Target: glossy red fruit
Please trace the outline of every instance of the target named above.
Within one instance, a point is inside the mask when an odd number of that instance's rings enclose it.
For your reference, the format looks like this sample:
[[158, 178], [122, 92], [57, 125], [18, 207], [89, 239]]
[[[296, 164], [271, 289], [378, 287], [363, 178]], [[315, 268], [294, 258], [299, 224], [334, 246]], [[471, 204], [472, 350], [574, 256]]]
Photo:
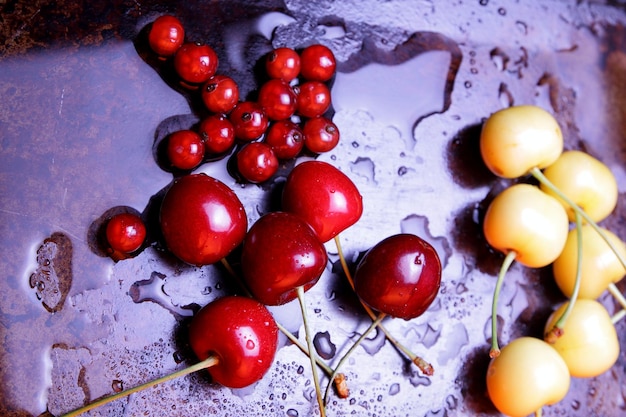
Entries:
[[331, 94], [326, 84], [318, 81], [310, 81], [302, 84], [298, 87], [297, 100], [297, 113], [306, 117], [311, 118], [323, 115], [330, 107], [331, 103]]
[[290, 82], [298, 76], [300, 71], [300, 56], [295, 50], [285, 47], [279, 47], [270, 52], [266, 57], [265, 64], [266, 73], [270, 78], [277, 79], [281, 79], [287, 82]]
[[260, 380], [267, 372], [273, 363], [278, 343], [278, 329], [273, 317], [266, 307], [253, 299], [237, 296], [225, 296], [214, 301], [199, 310], [193, 318], [189, 328], [189, 344], [200, 361], [212, 355], [217, 357], [219, 363], [207, 369], [214, 381], [231, 388], [240, 388], [248, 386]]
[[289, 120], [284, 120], [271, 123], [265, 135], [264, 142], [271, 146], [277, 158], [283, 160], [292, 159], [299, 155], [304, 145], [304, 135], [299, 125]]
[[184, 42], [185, 31], [180, 20], [173, 16], [169, 15], [164, 15], [159, 17], [153, 22], [148, 35], [148, 42], [151, 49], [157, 54], [163, 57], [168, 57], [174, 55]]
[[178, 50], [174, 57], [174, 67], [177, 74], [184, 80], [190, 83], [195, 84], [203, 83], [209, 80], [216, 72], [218, 65], [218, 57], [215, 51], [209, 46], [204, 44], [187, 42], [183, 44]]
[[407, 320], [420, 316], [432, 303], [436, 297], [440, 286], [442, 269], [440, 259], [435, 249], [427, 242], [417, 236], [409, 234], [399, 234], [387, 238], [380, 242], [367, 252], [358, 265], [354, 275], [355, 292], [368, 305], [374, 309], [392, 316]]
[[290, 85], [285, 81], [278, 79], [271, 79], [263, 84], [260, 89], [259, 94], [258, 101], [264, 110], [267, 116], [271, 120], [282, 120], [290, 118], [296, 112], [296, 94]]
[[201, 136], [196, 132], [189, 130], [180, 130], [169, 135], [166, 150], [167, 156], [172, 166], [182, 170], [189, 170], [198, 166], [203, 161], [205, 148]]
[[231, 111], [239, 101], [239, 89], [237, 83], [231, 78], [224, 75], [218, 74], [211, 77], [203, 86], [201, 90], [201, 97], [203, 102], [208, 110], [213, 113], [227, 113]]
[[338, 128], [330, 119], [320, 116], [307, 120], [303, 126], [304, 140], [304, 146], [313, 153], [322, 153], [327, 152], [335, 148], [340, 139], [340, 133]]
[[105, 234], [107, 241], [111, 249], [115, 252], [120, 252], [124, 254], [129, 254], [138, 250], [143, 244], [146, 237], [146, 229], [142, 220], [138, 215], [131, 213], [121, 213], [113, 216], [107, 223]]
[[198, 132], [203, 139], [205, 150], [205, 155], [219, 155], [229, 150], [235, 144], [235, 138], [234, 127], [228, 118], [228, 117], [222, 114], [216, 114], [207, 117], [202, 120], [198, 127]]
[[272, 149], [268, 144], [261, 142], [253, 142], [245, 145], [238, 151], [236, 156], [237, 160], [237, 167], [240, 174], [248, 181], [254, 183], [260, 183], [268, 180], [278, 171], [278, 161]]
[[261, 105], [255, 102], [249, 101], [245, 101], [237, 104], [230, 114], [229, 118], [234, 127], [236, 138], [245, 141], [253, 141], [261, 137], [265, 132], [269, 123], [268, 119]]
[[320, 240], [324, 243], [331, 239], [358, 221], [363, 211], [362, 197], [356, 186], [348, 176], [330, 164], [322, 161], [305, 161], [294, 167], [288, 176], [282, 193], [282, 209], [300, 216], [315, 230]]
[[197, 266], [212, 264], [222, 259], [241, 243], [247, 230], [247, 217], [243, 206], [236, 194], [227, 186], [218, 180], [202, 173], [183, 176], [175, 180], [164, 196], [160, 212], [160, 224], [166, 245], [173, 254], [184, 262]]
[[326, 46], [320, 44], [316, 44], [305, 48], [300, 54], [301, 60], [301, 75], [304, 79], [324, 82], [330, 80], [335, 73], [336, 69], [336, 60], [333, 52]]
[[307, 223], [294, 214], [283, 212], [273, 212], [264, 215], [253, 224], [244, 241], [241, 260], [243, 278], [248, 288], [257, 300], [267, 305], [280, 305], [297, 298], [297, 288], [302, 286], [305, 291], [312, 287], [319, 279], [327, 263], [327, 254], [324, 246], [320, 241], [315, 233]]

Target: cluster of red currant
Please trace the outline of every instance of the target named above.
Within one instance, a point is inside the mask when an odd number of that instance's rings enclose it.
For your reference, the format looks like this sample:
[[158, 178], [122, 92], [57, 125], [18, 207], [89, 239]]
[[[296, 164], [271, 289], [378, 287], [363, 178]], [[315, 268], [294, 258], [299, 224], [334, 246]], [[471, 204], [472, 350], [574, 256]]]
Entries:
[[[492, 114], [484, 124], [480, 139], [481, 155], [488, 168], [497, 176], [510, 179], [532, 176], [539, 186], [521, 180], [502, 191], [490, 203], [483, 220], [484, 235], [489, 244], [506, 255], [495, 287], [492, 309], [492, 359], [487, 372], [487, 389], [492, 402], [503, 413], [510, 416], [540, 415], [542, 406], [558, 402], [568, 393], [571, 377], [595, 377], [610, 369], [619, 357], [619, 342], [614, 324], [625, 315], [626, 301], [614, 284], [624, 276], [626, 265], [626, 245], [615, 235], [597, 224], [614, 211], [618, 196], [617, 183], [609, 167], [583, 151], [563, 151], [563, 140], [560, 127], [551, 114], [536, 106], [524, 105], [511, 107]], [[500, 351], [497, 339], [497, 299], [505, 274], [514, 260], [527, 267], [538, 268], [552, 266], [555, 281], [568, 300], [556, 309], [546, 322], [543, 340], [526, 336], [513, 340]], [[612, 317], [597, 299], [607, 288], [623, 308]]]

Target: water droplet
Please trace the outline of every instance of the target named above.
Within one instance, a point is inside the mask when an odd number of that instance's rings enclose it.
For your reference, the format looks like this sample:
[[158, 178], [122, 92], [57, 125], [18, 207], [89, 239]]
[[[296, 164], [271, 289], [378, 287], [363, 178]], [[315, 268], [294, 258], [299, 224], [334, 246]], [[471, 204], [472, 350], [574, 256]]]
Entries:
[[505, 8], [502, 7], [498, 9], [498, 14], [502, 15], [500, 16], [505, 16], [507, 12]]
[[576, 400], [573, 400], [571, 403], [571, 405], [572, 409], [577, 410], [579, 409], [581, 405], [580, 401]]
[[400, 386], [398, 383], [394, 383], [390, 385], [388, 393], [391, 396], [397, 395], [400, 391]]
[[255, 342], [253, 340], [249, 339], [246, 343], [246, 348], [249, 350], [254, 350], [256, 347]]
[[356, 161], [351, 164], [351, 171], [356, 174], [360, 176], [365, 178], [375, 184], [376, 184], [375, 175], [375, 166], [373, 161], [369, 158], [359, 157]]
[[423, 386], [429, 386], [431, 385], [431, 381], [429, 377], [425, 376], [422, 375], [416, 372], [409, 377], [409, 381], [414, 387]]
[[514, 99], [506, 83], [501, 83], [499, 87], [498, 94], [499, 99], [501, 103], [504, 108], [513, 106], [514, 104]]
[[286, 415], [289, 417], [298, 417], [299, 415], [298, 411], [294, 409], [289, 409], [286, 411]]
[[300, 375], [303, 374], [304, 370], [304, 367], [303, 366], [299, 366], [297, 369], [296, 373]]
[[193, 315], [193, 310], [191, 306], [186, 306], [182, 307], [173, 303], [169, 295], [165, 291], [166, 275], [153, 271], [149, 279], [145, 280], [137, 281], [133, 283], [129, 290], [129, 294], [134, 303], [138, 303], [147, 302], [147, 301], [156, 303], [169, 311], [176, 316], [185, 317], [189, 317]]
[[116, 393], [123, 391], [123, 382], [120, 380], [113, 380], [112, 383], [112, 390]]
[[385, 343], [386, 338], [383, 332], [381, 332], [378, 327], [374, 329], [375, 335], [372, 337], [366, 338], [362, 341], [361, 346], [369, 355], [374, 355], [381, 350]]
[[484, 6], [488, 5], [489, 0], [480, 0], [479, 3], [480, 5]]
[[314, 336], [313, 343], [317, 352], [321, 358], [326, 359], [330, 359], [334, 357], [336, 353], [336, 346], [332, 343], [329, 332], [319, 332]]
[[468, 80], [464, 82], [465, 89], [466, 88], [471, 88], [472, 86], [472, 85], [471, 81]]
[[497, 47], [490, 51], [490, 57], [492, 61], [496, 67], [499, 71], [506, 71], [510, 58], [501, 48]]

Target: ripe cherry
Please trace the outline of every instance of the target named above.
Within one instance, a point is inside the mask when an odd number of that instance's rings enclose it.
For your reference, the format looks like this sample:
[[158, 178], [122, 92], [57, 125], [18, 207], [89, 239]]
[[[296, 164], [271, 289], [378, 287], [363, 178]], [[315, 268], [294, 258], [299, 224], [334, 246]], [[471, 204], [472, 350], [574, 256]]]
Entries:
[[248, 288], [256, 299], [267, 305], [279, 305], [289, 302], [297, 297], [297, 287], [304, 287], [305, 291], [312, 287], [319, 279], [327, 263], [327, 254], [325, 248], [309, 225], [296, 215], [284, 212], [272, 212], [262, 216], [253, 224], [244, 240], [241, 259], [243, 278]]
[[253, 141], [261, 137], [265, 132], [269, 124], [267, 116], [260, 104], [250, 101], [245, 101], [237, 104], [230, 114], [229, 118], [235, 129], [235, 137], [243, 141]]
[[182, 23], [176, 17], [169, 15], [164, 15], [159, 17], [153, 22], [148, 35], [149, 46], [154, 52], [163, 57], [168, 57], [174, 55], [184, 42], [185, 32]]
[[429, 243], [417, 236], [410, 234], [399, 234], [386, 238], [370, 249], [359, 263], [354, 275], [355, 291], [364, 302], [377, 311], [407, 320], [420, 316], [432, 303], [436, 297], [440, 286], [442, 269], [440, 259], [435, 249]]
[[192, 84], [197, 84], [206, 82], [215, 74], [218, 66], [218, 57], [215, 51], [209, 46], [204, 44], [187, 42], [183, 44], [178, 50], [174, 57], [174, 67], [177, 74], [185, 81]]
[[340, 139], [340, 133], [338, 127], [329, 119], [323, 116], [319, 116], [307, 120], [303, 127], [304, 139], [304, 146], [310, 151], [316, 153], [322, 153], [327, 152], [335, 148]]
[[237, 83], [231, 78], [224, 75], [218, 74], [211, 77], [203, 86], [201, 90], [201, 98], [207, 109], [208, 110], [213, 113], [229, 113], [239, 101], [239, 89]]
[[300, 154], [304, 144], [304, 135], [299, 125], [289, 120], [282, 120], [271, 123], [266, 133], [264, 140], [264, 142], [271, 146], [277, 158], [282, 160], [286, 160], [294, 158]]
[[216, 114], [207, 117], [202, 120], [198, 127], [198, 132], [203, 139], [205, 151], [205, 155], [219, 155], [229, 150], [235, 144], [235, 138], [234, 127], [228, 118], [228, 117], [222, 114]]
[[189, 342], [198, 359], [203, 360], [214, 355], [218, 362], [207, 370], [215, 381], [230, 388], [240, 388], [253, 384], [262, 378], [272, 365], [277, 348], [278, 338], [278, 328], [270, 312], [260, 303], [249, 298], [237, 296], [227, 296], [216, 300], [199, 310], [193, 318], [189, 328]]
[[223, 258], [242, 242], [247, 229], [247, 217], [242, 204], [235, 193], [227, 185], [203, 173], [183, 176], [175, 180], [164, 196], [160, 212], [160, 223], [166, 245], [173, 254], [183, 261], [193, 265], [205, 265], [215, 263]]
[[363, 211], [362, 197], [356, 186], [349, 177], [331, 164], [320, 161], [305, 161], [294, 167], [288, 176], [282, 193], [282, 210], [298, 215], [313, 227], [321, 241], [325, 243], [358, 221]]
[[142, 220], [138, 215], [131, 213], [122, 213], [114, 215], [107, 223], [106, 228], [106, 239], [111, 249], [115, 252], [119, 252], [123, 254], [129, 254], [138, 250], [143, 244], [146, 237], [146, 229]]
[[304, 79], [324, 82], [330, 80], [334, 74], [336, 69], [336, 60], [332, 51], [326, 46], [319, 44], [314, 44], [303, 49], [300, 54], [301, 62], [301, 75]]
[[270, 78], [277, 79], [281, 79], [287, 82], [290, 82], [298, 76], [300, 72], [300, 56], [295, 50], [285, 47], [279, 47], [270, 52], [266, 57], [265, 64], [266, 73]]
[[262, 142], [253, 142], [245, 145], [238, 151], [236, 156], [237, 160], [237, 167], [240, 174], [247, 180], [253, 183], [260, 183], [268, 180], [278, 171], [278, 161], [270, 145]]
[[166, 150], [168, 159], [173, 167], [183, 170], [189, 170], [195, 168], [201, 163], [204, 157], [205, 147], [200, 135], [192, 130], [181, 130], [173, 133], [168, 137], [167, 148]]
[[295, 112], [296, 108], [296, 95], [293, 89], [287, 82], [280, 79], [271, 79], [263, 84], [260, 89], [259, 94], [258, 101], [264, 110], [267, 116], [271, 120], [282, 120], [290, 118]]
[[331, 103], [331, 94], [326, 84], [318, 81], [309, 81], [300, 85], [297, 90], [297, 113], [303, 116], [310, 118], [323, 115], [330, 107]]

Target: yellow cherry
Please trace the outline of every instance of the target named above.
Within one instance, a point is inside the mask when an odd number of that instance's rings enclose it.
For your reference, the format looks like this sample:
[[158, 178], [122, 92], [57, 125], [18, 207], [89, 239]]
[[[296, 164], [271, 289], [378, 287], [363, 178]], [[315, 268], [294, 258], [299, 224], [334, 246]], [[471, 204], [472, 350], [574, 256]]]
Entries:
[[[555, 186], [588, 214], [594, 222], [598, 222], [607, 217], [614, 209], [617, 203], [618, 195], [618, 189], [616, 180], [610, 169], [599, 160], [584, 152], [578, 151], [566, 151], [556, 161], [544, 170], [545, 177]], [[575, 214], [572, 208], [555, 193], [552, 189], [543, 184], [539, 185], [543, 191], [557, 198], [566, 208], [570, 221], [575, 221]]]
[[[618, 358], [620, 351], [618, 336], [610, 315], [603, 305], [594, 300], [579, 299], [574, 304], [563, 329], [563, 333], [552, 345], [565, 361], [572, 376], [585, 378], [598, 376], [611, 368]], [[545, 329], [546, 333], [550, 331], [566, 309], [568, 303], [564, 303], [548, 319]]]
[[486, 379], [488, 394], [495, 407], [502, 413], [512, 417], [525, 417], [535, 412], [544, 406], [556, 403], [563, 399], [569, 390], [570, 382], [570, 375], [566, 364], [562, 357], [548, 344], [540, 339], [529, 337], [520, 337], [502, 348], [500, 355], [492, 359], [488, 367]]
[[487, 209], [483, 223], [483, 232], [488, 243], [496, 249], [506, 254], [513, 251], [517, 254], [515, 260], [523, 265], [536, 268], [545, 266], [551, 263], [559, 256], [567, 238], [569, 222], [565, 209], [557, 200], [541, 191], [538, 187], [527, 184], [516, 184], [506, 189], [496, 196]]
[[[604, 292], [611, 283], [615, 283], [622, 279], [626, 271], [620, 261], [611, 248], [591, 225], [585, 223], [581, 228], [582, 235], [580, 288], [578, 298], [587, 299], [596, 299]], [[564, 295], [571, 298], [574, 287], [577, 268], [578, 253], [577, 234], [576, 229], [572, 229], [568, 234], [565, 244], [561, 253], [553, 263], [553, 273], [555, 281]], [[626, 258], [626, 245], [615, 234], [604, 228], [600, 228], [621, 256], [622, 259]]]
[[520, 105], [511, 107], [495, 112], [487, 119], [482, 128], [480, 139], [480, 150], [482, 158], [486, 165], [495, 175], [506, 178], [516, 178], [528, 174], [532, 168], [545, 168], [554, 162], [560, 155], [563, 149], [563, 139], [560, 127], [552, 115], [542, 108], [531, 105]]

